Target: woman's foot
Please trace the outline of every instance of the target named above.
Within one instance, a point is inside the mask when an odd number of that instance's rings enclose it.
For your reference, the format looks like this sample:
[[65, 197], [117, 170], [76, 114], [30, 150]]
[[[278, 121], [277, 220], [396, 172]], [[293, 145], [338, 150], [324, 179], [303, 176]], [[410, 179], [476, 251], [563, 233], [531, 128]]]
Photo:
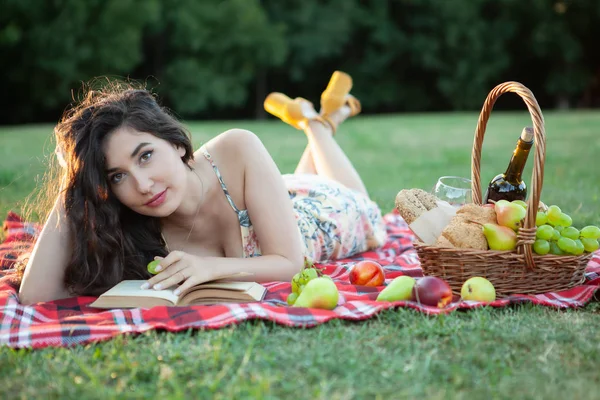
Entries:
[[268, 112], [297, 129], [304, 130], [307, 128], [309, 121], [318, 121], [329, 128], [334, 129], [330, 122], [326, 121], [323, 117], [316, 112], [312, 103], [304, 98], [298, 97], [293, 100], [284, 94], [276, 92], [273, 92], [267, 96], [264, 102], [264, 109]]
[[356, 98], [349, 93], [352, 87], [352, 78], [346, 73], [339, 71], [335, 71], [332, 76], [327, 87], [321, 96], [321, 108], [320, 115], [332, 126], [333, 134], [337, 130], [337, 126], [350, 116], [357, 115], [361, 110], [361, 104]]
[[321, 115], [330, 115], [345, 104], [346, 97], [351, 91], [353, 83], [352, 78], [346, 73], [339, 71], [334, 71], [326, 88], [321, 95]]
[[335, 124], [337, 126], [344, 121], [349, 117], [353, 117], [361, 112], [361, 106], [360, 101], [353, 96], [349, 94], [345, 96], [345, 100], [341, 107], [326, 116], [331, 119]]

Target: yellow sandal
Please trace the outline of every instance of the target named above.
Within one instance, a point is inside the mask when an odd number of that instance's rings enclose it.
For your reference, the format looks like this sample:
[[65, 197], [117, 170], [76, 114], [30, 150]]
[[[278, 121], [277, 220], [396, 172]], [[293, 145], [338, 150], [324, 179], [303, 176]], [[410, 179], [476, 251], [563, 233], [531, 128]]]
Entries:
[[330, 118], [329, 115], [336, 111], [342, 106], [347, 105], [350, 109], [350, 117], [357, 115], [361, 112], [361, 102], [353, 96], [349, 94], [353, 84], [352, 79], [349, 74], [339, 71], [335, 71], [332, 75], [327, 87], [321, 96], [321, 115], [331, 126], [334, 134], [337, 128], [337, 127]]
[[328, 115], [334, 112], [344, 105], [346, 96], [349, 94], [353, 84], [352, 79], [349, 74], [339, 71], [335, 71], [332, 75], [326, 89], [321, 96], [321, 115]]
[[264, 109], [271, 114], [297, 129], [302, 130], [306, 128], [308, 121], [315, 120], [320, 122], [334, 130], [332, 122], [325, 119], [315, 111], [312, 103], [304, 98], [298, 97], [293, 100], [285, 94], [277, 92], [273, 92], [268, 95], [264, 102]]

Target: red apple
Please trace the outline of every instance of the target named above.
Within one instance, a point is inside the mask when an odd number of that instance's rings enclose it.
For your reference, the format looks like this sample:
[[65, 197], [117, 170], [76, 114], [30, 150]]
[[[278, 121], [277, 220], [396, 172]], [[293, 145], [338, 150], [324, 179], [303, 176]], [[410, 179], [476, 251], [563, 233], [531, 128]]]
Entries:
[[354, 265], [354, 266], [350, 272], [349, 278], [351, 283], [354, 285], [371, 286], [380, 286], [384, 284], [385, 278], [384, 270], [380, 264], [374, 261], [361, 261]]
[[447, 282], [437, 277], [431, 276], [428, 276], [418, 279], [413, 289], [413, 300], [425, 305], [436, 306], [439, 308], [443, 308], [452, 301], [452, 292], [450, 287]]

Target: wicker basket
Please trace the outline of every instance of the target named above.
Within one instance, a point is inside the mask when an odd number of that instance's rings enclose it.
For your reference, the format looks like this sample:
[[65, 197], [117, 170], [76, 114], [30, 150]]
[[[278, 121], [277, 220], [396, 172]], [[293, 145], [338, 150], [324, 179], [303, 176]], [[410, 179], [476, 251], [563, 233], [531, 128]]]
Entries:
[[529, 89], [517, 82], [506, 82], [495, 87], [486, 98], [477, 125], [473, 147], [471, 170], [473, 202], [478, 205], [482, 204], [480, 172], [481, 149], [487, 122], [495, 102], [504, 93], [513, 92], [519, 95], [526, 104], [533, 121], [535, 144], [534, 164], [526, 217], [523, 228], [518, 231], [517, 251], [498, 251], [435, 247], [418, 242], [415, 245], [425, 275], [437, 276], [447, 281], [455, 293], [459, 294], [463, 283], [470, 277], [479, 276], [485, 277], [494, 284], [498, 298], [514, 294], [533, 294], [564, 290], [580, 284], [584, 281], [584, 271], [592, 254], [585, 254], [578, 256], [534, 255], [532, 249], [536, 231], [535, 221], [543, 182], [545, 155], [545, 136], [543, 115], [535, 98]]

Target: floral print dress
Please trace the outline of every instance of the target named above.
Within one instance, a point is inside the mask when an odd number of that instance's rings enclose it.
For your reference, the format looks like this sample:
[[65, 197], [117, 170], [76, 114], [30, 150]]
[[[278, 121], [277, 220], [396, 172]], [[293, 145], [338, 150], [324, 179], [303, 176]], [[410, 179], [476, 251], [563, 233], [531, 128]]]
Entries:
[[[318, 175], [308, 174], [285, 174], [283, 178], [287, 188], [293, 208], [301, 238], [305, 257], [314, 261], [321, 261], [344, 258], [382, 245], [386, 238], [386, 231], [381, 212], [377, 204], [362, 193], [349, 188], [335, 181]], [[240, 225], [244, 257], [261, 256], [260, 246], [247, 211], [238, 209], [231, 197], [217, 167], [205, 147], [201, 147], [202, 153], [212, 166], [229, 203], [237, 215]]]

